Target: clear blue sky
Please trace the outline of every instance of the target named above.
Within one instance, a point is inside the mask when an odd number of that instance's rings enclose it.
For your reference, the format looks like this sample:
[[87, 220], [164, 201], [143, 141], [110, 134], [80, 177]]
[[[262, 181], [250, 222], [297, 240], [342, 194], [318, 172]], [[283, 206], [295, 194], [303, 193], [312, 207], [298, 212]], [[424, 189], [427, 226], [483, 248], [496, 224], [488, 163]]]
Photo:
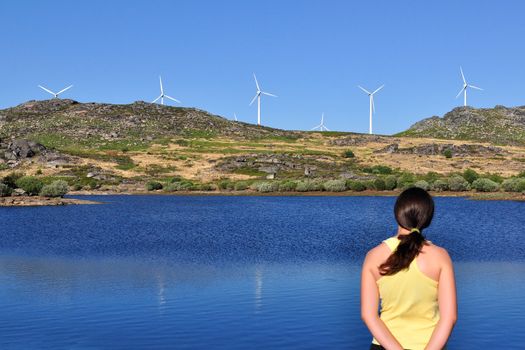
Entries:
[[276, 94], [279, 98], [264, 98], [262, 102], [262, 124], [285, 129], [308, 129], [316, 125], [324, 111], [326, 125], [332, 130], [368, 132], [368, 98], [356, 85], [374, 89], [384, 83], [386, 87], [376, 96], [375, 133], [390, 134], [403, 130], [424, 117], [443, 114], [463, 102], [455, 97], [461, 87], [460, 64], [471, 83], [486, 89], [469, 93], [469, 105], [481, 107], [525, 105], [525, 20], [525, 3], [521, 1], [327, 1], [97, 1], [52, 1], [2, 0], [0, 4], [0, 84], [0, 108], [9, 107], [31, 99], [44, 99], [50, 97], [36, 86], [42, 84], [56, 91], [72, 83], [76, 86], [62, 96], [84, 102], [128, 103], [138, 100], [152, 101], [158, 94], [158, 74], [162, 75], [167, 93], [183, 102], [181, 106], [196, 107], [230, 118], [236, 113], [240, 120], [256, 123], [256, 106], [247, 106], [256, 91], [251, 72], [256, 72], [263, 90]]

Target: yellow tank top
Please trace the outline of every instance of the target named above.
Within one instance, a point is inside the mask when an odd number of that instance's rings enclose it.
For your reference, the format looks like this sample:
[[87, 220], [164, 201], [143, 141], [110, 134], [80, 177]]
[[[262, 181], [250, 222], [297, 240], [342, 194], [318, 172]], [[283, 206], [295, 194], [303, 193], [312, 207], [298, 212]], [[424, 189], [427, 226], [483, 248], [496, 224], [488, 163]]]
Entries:
[[[437, 299], [438, 293], [438, 282], [423, 274], [418, 267], [415, 258], [406, 270], [402, 270], [395, 274], [380, 277], [377, 281], [381, 302], [380, 307], [380, 318], [385, 324], [404, 349], [418, 350], [425, 348], [439, 319], [439, 311]], [[393, 252], [401, 241], [396, 237], [392, 237], [384, 241]], [[374, 338], [372, 342], [379, 345], [378, 341]]]

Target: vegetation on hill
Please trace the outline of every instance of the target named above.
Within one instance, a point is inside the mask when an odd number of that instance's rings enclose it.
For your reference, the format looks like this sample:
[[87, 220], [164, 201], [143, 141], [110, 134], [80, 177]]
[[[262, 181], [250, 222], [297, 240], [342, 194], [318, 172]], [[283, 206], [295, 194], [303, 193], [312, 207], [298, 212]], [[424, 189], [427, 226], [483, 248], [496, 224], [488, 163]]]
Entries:
[[[232, 121], [197, 109], [163, 106], [140, 102], [124, 105], [97, 104], [55, 99], [46, 101], [32, 101], [0, 111], [0, 195], [5, 196], [23, 192], [35, 195], [62, 196], [69, 190], [131, 192], [144, 191], [170, 193], [183, 191], [272, 192], [309, 192], [384, 191], [416, 186], [436, 191], [522, 191], [524, 184], [525, 147], [496, 146], [467, 141], [442, 140], [423, 137], [428, 128], [419, 126], [395, 137], [352, 133], [287, 131]], [[406, 136], [411, 131], [418, 138]], [[470, 113], [470, 108], [458, 110]]]
[[502, 106], [497, 106], [494, 108], [481, 109], [469, 107], [458, 107], [447, 113], [442, 118], [435, 116], [422, 120], [414, 124], [407, 130], [396, 135], [397, 136], [422, 137], [427, 137], [454, 140], [471, 140], [490, 143], [500, 145], [525, 145], [525, 106], [510, 108]]

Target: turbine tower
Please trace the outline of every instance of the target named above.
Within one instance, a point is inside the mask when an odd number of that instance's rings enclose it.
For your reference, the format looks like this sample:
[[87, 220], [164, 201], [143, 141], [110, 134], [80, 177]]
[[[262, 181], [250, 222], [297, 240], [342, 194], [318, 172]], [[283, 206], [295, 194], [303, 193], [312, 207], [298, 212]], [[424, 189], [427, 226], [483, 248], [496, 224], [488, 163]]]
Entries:
[[256, 85], [256, 94], [252, 100], [249, 105], [250, 105], [250, 107], [257, 98], [258, 104], [258, 125], [261, 125], [261, 94], [274, 97], [278, 97], [276, 95], [269, 93], [265, 92], [261, 90], [255, 75], [255, 73], [253, 74]]
[[39, 85], [37, 86], [54, 96], [54, 98], [58, 98], [59, 95], [72, 87], [74, 86], [72, 85], [71, 85], [63, 89], [56, 93], [48, 89], [41, 85]]
[[160, 99], [161, 103], [161, 105], [164, 105], [164, 98], [166, 98], [178, 103], [180, 103], [180, 101], [174, 98], [164, 94], [163, 86], [161, 76], [159, 76], [160, 88], [160, 95], [151, 103], [154, 103]]
[[311, 131], [315, 130], [324, 131], [330, 131], [324, 124], [324, 113], [323, 111], [321, 119], [321, 123], [315, 127], [311, 129]]
[[461, 67], [460, 66], [460, 70], [463, 82], [463, 86], [462, 88], [457, 95], [456, 98], [457, 98], [461, 95], [462, 91], [464, 95], [464, 105], [466, 108], [467, 104], [467, 89], [468, 87], [479, 90], [483, 90], [484, 89], [468, 84], [466, 80], [463, 72]]
[[370, 104], [369, 123], [369, 134], [372, 134], [372, 118], [373, 112], [375, 112], [374, 98], [374, 94], [376, 93], [384, 87], [384, 84], [378, 88], [374, 91], [373, 92], [369, 92], [369, 91], [360, 86], [357, 86], [362, 90], [367, 94], [368, 94], [370, 100]]

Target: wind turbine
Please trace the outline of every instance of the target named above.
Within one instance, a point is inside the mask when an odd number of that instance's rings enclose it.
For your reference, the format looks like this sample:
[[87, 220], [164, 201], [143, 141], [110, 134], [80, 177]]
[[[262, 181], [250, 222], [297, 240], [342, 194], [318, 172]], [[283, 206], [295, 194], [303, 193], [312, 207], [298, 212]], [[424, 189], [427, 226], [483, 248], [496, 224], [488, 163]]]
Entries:
[[463, 82], [463, 86], [462, 88], [457, 95], [456, 98], [459, 97], [462, 92], [463, 92], [464, 96], [464, 105], [466, 108], [467, 104], [467, 89], [468, 87], [479, 90], [483, 90], [484, 89], [468, 84], [466, 80], [463, 72], [461, 67], [460, 66], [460, 70]]
[[37, 86], [54, 96], [54, 98], [58, 98], [59, 95], [72, 87], [74, 86], [72, 85], [71, 85], [63, 89], [56, 93], [48, 89], [41, 85], [39, 85]]
[[160, 88], [160, 90], [161, 94], [151, 103], [154, 103], [160, 99], [161, 103], [161, 105], [164, 105], [164, 98], [166, 98], [178, 103], [180, 103], [180, 101], [174, 98], [164, 94], [163, 86], [161, 76], [159, 76]]
[[324, 124], [324, 113], [323, 111], [321, 119], [321, 123], [317, 126], [311, 129], [311, 131], [315, 130], [324, 131], [330, 131]]
[[373, 92], [369, 92], [369, 91], [360, 86], [357, 86], [362, 90], [367, 94], [368, 94], [370, 101], [370, 105], [369, 124], [369, 134], [372, 134], [372, 118], [373, 112], [375, 112], [374, 98], [374, 94], [376, 93], [384, 87], [384, 84], [378, 88], [374, 91]]
[[250, 105], [250, 107], [257, 98], [258, 104], [258, 125], [261, 125], [261, 94], [274, 97], [278, 97], [276, 95], [269, 93], [265, 92], [261, 90], [255, 75], [255, 73], [253, 74], [256, 85], [256, 94], [252, 100], [249, 105]]

